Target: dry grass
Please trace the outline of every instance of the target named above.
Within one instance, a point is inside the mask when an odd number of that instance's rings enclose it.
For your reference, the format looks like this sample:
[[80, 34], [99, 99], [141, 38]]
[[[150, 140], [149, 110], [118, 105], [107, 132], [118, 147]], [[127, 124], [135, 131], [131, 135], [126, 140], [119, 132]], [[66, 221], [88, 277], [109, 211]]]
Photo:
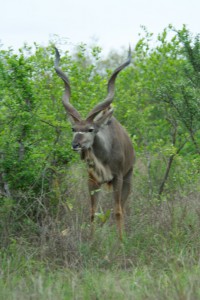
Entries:
[[[116, 232], [116, 227], [112, 212], [113, 205], [110, 193], [102, 190], [102, 198], [98, 207], [99, 214], [96, 219], [96, 229], [94, 239], [90, 240], [89, 206], [86, 176], [85, 177], [84, 168], [80, 167], [69, 171], [65, 176], [56, 176], [53, 191], [48, 196], [48, 205], [44, 206], [44, 198], [48, 195], [43, 195], [32, 202], [30, 207], [37, 207], [37, 214], [29, 213], [27, 207], [21, 209], [21, 217], [17, 216], [12, 207], [2, 210], [1, 227], [0, 299], [75, 299], [114, 299], [198, 299], [200, 295], [200, 285], [198, 279], [200, 275], [200, 193], [196, 184], [184, 191], [180, 189], [174, 195], [166, 194], [165, 198], [159, 200], [148, 192], [141, 189], [145, 184], [145, 168], [142, 176], [135, 175], [132, 193], [127, 204], [125, 221], [126, 233], [123, 243], [119, 242]], [[111, 214], [107, 221], [103, 226], [104, 215], [110, 210]], [[13, 225], [10, 220], [15, 220]]]

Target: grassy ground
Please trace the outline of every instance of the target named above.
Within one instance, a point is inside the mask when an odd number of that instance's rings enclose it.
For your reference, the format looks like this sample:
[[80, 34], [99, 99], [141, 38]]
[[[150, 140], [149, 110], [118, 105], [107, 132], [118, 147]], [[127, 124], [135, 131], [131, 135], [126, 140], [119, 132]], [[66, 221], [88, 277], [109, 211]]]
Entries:
[[[51, 206], [56, 208], [51, 211], [44, 210], [43, 218], [36, 222], [28, 215], [26, 206], [26, 217], [14, 222], [13, 216], [7, 206], [7, 212], [1, 220], [0, 280], [0, 299], [39, 299], [135, 299], [200, 299], [200, 194], [197, 187], [193, 186], [187, 192], [182, 191], [159, 201], [153, 197], [145, 197], [139, 188], [140, 179], [135, 179], [135, 186], [129, 200], [125, 222], [126, 234], [122, 243], [118, 240], [115, 223], [112, 214], [112, 201], [108, 200], [110, 195], [105, 191], [98, 210], [95, 235], [92, 241], [89, 237], [90, 230], [88, 222], [88, 214], [87, 193], [84, 180], [74, 174], [74, 182], [70, 181], [70, 186], [66, 187], [68, 194], [61, 192], [56, 183], [54, 195], [51, 199]], [[42, 199], [36, 199], [39, 208]], [[107, 214], [102, 212], [103, 207]], [[107, 217], [107, 222], [102, 225]]]
[[1, 292], [0, 293], [1, 299], [59, 299], [135, 299], [199, 299], [200, 293], [200, 286], [199, 282], [200, 274], [198, 267], [184, 268], [178, 270], [172, 267], [167, 271], [162, 269], [158, 274], [150, 267], [144, 267], [142, 268], [132, 268], [132, 270], [107, 270], [91, 269], [80, 270], [76, 272], [67, 269], [48, 271], [42, 268], [32, 274], [33, 270], [31, 269], [27, 272], [20, 274], [13, 274], [0, 283]]

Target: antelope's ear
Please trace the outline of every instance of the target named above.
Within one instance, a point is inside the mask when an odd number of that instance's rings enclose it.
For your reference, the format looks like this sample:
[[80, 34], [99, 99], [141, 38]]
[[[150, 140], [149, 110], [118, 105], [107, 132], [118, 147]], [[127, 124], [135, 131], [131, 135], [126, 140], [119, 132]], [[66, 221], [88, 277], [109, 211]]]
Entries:
[[101, 111], [97, 114], [93, 120], [93, 122], [99, 125], [104, 125], [108, 124], [108, 123], [111, 118], [113, 114], [114, 109], [112, 108], [114, 107], [108, 106], [107, 108]]

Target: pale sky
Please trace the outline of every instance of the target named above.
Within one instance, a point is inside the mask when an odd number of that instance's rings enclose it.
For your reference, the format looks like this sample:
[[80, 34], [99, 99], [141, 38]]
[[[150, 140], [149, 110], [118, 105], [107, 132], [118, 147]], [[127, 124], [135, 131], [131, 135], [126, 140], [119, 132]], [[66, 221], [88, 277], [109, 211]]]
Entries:
[[129, 43], [134, 45], [139, 40], [138, 33], [141, 32], [140, 25], [146, 26], [149, 31], [157, 34], [162, 32], [164, 28], [171, 24], [179, 30], [184, 23], [192, 33], [196, 34], [200, 32], [200, 0], [133, 0], [103, 0], [99, 1], [93, 0], [0, 0], [0, 40], [4, 48], [10, 46], [16, 49], [23, 46], [24, 41], [31, 45], [36, 42], [45, 46], [54, 34], [67, 39], [68, 43], [73, 46], [82, 43], [90, 44], [93, 38], [97, 38], [97, 44], [102, 47], [105, 52], [111, 49], [119, 50], [122, 46], [126, 48]]

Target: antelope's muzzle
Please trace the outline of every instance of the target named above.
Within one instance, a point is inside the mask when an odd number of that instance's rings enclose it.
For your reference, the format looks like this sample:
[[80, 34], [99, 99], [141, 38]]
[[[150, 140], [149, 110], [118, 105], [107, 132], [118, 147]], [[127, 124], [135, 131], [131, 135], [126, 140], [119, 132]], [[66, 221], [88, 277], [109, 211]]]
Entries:
[[81, 146], [80, 143], [74, 142], [72, 142], [72, 149], [75, 151], [80, 151], [81, 150]]

